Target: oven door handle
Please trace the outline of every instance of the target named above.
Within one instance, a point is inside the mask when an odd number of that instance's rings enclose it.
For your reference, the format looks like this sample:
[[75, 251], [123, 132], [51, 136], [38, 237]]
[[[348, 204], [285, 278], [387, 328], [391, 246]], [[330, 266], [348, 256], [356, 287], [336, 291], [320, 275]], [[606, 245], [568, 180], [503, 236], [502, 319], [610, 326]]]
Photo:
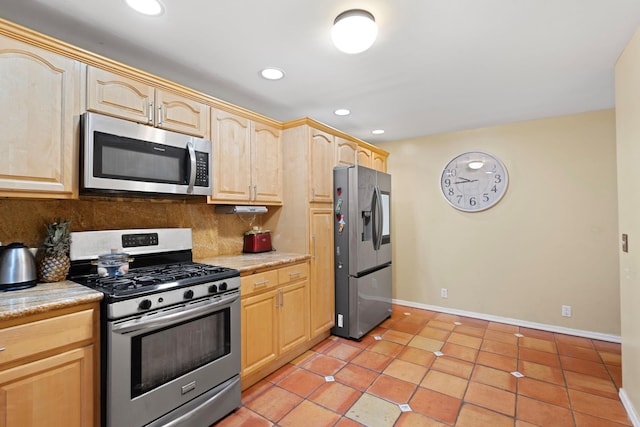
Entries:
[[110, 330], [122, 334], [142, 330], [154, 329], [167, 326], [176, 323], [187, 320], [212, 312], [217, 311], [234, 302], [239, 298], [239, 293], [224, 297], [212, 303], [205, 302], [201, 305], [192, 308], [184, 307], [179, 311], [172, 313], [146, 318], [138, 318], [118, 324], [114, 324]]

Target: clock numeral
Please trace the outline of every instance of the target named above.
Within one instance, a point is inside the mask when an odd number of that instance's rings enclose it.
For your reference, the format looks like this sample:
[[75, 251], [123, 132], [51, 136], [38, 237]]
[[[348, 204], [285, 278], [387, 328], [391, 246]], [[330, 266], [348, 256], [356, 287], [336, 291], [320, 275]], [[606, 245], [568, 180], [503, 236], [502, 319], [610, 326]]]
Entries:
[[487, 193], [483, 193], [482, 199], [485, 203], [489, 201], [490, 199], [489, 194]]
[[446, 175], [450, 177], [455, 176], [456, 176], [457, 170], [455, 169], [446, 169], [445, 172]]
[[475, 207], [477, 204], [476, 198], [477, 197], [473, 196], [471, 197], [470, 197], [469, 201], [469, 205], [473, 207]]
[[449, 188], [448, 191], [449, 196], [454, 196], [455, 194], [454, 190], [453, 188]]
[[491, 188], [490, 192], [491, 191], [495, 193], [497, 193], [497, 186], [495, 185]]
[[495, 176], [494, 174], [494, 182], [497, 183], [503, 182], [502, 181], [502, 179], [500, 174], [496, 174]]
[[448, 178], [444, 180], [445, 187], [448, 187], [446, 188], [450, 187], [451, 183], [451, 180]]
[[463, 195], [457, 195], [458, 202], [457, 200], [457, 202], [458, 204], [462, 204], [463, 200]]

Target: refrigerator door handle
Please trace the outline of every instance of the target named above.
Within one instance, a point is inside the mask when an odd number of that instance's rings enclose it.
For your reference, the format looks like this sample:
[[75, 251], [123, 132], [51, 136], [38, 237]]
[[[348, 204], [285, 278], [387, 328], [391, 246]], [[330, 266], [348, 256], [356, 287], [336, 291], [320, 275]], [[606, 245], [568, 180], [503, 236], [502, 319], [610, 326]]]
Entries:
[[373, 197], [373, 204], [372, 208], [373, 214], [373, 244], [376, 251], [380, 249], [381, 245], [382, 231], [383, 218], [381, 197], [379, 188], [375, 186]]

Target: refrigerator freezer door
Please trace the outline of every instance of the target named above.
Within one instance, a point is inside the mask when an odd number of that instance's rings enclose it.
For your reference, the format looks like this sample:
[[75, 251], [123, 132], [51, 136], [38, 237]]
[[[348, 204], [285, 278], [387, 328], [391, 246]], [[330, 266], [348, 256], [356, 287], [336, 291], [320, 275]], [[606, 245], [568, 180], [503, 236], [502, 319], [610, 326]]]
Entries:
[[391, 266], [387, 266], [361, 277], [351, 277], [349, 285], [350, 296], [351, 314], [349, 321], [349, 337], [359, 339], [391, 315], [392, 306], [391, 299], [391, 289], [392, 277]]

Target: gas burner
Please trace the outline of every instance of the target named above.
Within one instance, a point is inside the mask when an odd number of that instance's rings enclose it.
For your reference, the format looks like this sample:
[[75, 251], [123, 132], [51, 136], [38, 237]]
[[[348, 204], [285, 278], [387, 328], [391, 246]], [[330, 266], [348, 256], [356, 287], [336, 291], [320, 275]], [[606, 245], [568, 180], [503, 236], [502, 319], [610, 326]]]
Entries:
[[160, 278], [148, 275], [144, 275], [140, 276], [136, 276], [131, 279], [141, 286], [148, 286], [163, 281]]

